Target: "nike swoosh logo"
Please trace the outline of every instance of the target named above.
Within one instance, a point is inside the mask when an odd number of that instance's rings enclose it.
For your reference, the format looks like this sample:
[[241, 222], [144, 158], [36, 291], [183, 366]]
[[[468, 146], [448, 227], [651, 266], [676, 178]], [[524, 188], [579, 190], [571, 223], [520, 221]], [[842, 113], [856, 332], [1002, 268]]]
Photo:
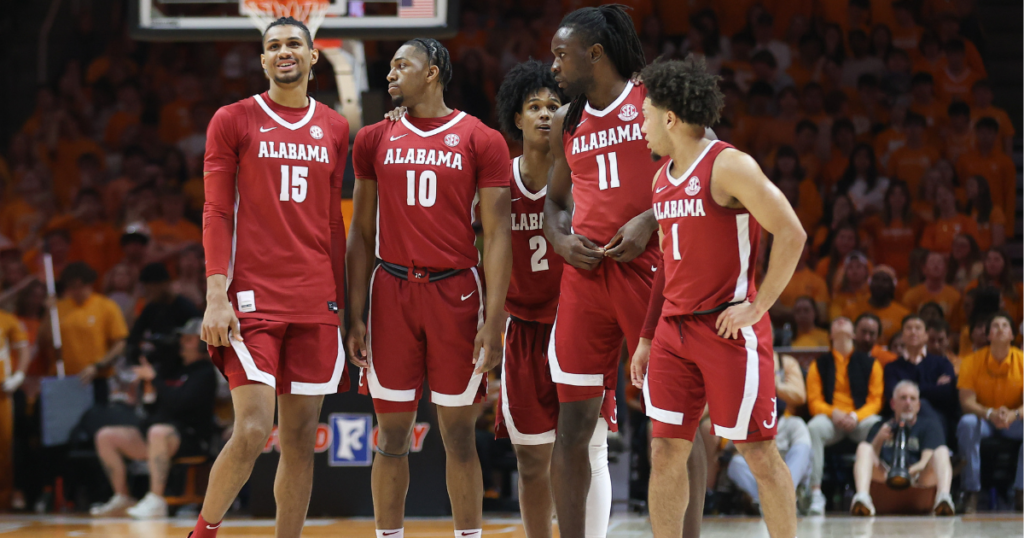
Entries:
[[461, 296], [461, 300], [464, 301], [476, 293], [476, 291], [474, 291], [469, 294]]
[[209, 525], [207, 525], [206, 528], [210, 530], [214, 530], [218, 529], [220, 525], [219, 524], [215, 526]]
[[589, 118], [583, 120], [578, 123], [578, 126], [581, 125], [586, 122]]
[[523, 197], [518, 197], [520, 198], [515, 198], [510, 201], [513, 202], [523, 199], [521, 198]]
[[394, 531], [392, 532], [383, 532], [382, 535], [385, 536], [389, 536], [397, 534], [401, 531]]
[[390, 137], [390, 141], [395, 141], [404, 137], [408, 135], [408, 133], [395, 137]]
[[651, 270], [652, 268], [652, 272], [656, 272], [658, 270], [657, 266], [652, 265]]
[[661, 192], [667, 188], [667, 185], [659, 188], [654, 192], [659, 193]]
[[268, 128], [260, 127], [260, 131], [261, 133], [265, 133], [275, 129], [277, 128], [276, 126], [274, 127]]

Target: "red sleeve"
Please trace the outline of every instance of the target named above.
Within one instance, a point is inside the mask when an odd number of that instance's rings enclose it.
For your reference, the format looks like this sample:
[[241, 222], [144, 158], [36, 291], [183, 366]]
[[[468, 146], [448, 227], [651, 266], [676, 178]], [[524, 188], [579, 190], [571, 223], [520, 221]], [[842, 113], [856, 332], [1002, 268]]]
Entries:
[[357, 132], [353, 146], [352, 158], [355, 175], [356, 178], [361, 179], [376, 180], [377, 178], [375, 167], [375, 150], [379, 145], [381, 129], [379, 123], [374, 125], [364, 127]]
[[330, 226], [332, 251], [331, 255], [332, 267], [336, 289], [338, 308], [344, 308], [345, 274], [346, 232], [341, 207], [341, 195], [343, 180], [348, 154], [349, 126], [344, 118], [338, 117], [335, 132], [338, 140], [335, 161], [335, 169], [331, 179], [330, 216]]
[[239, 157], [239, 131], [236, 117], [231, 107], [222, 107], [212, 118], [208, 128], [204, 165], [204, 181], [205, 201], [203, 213], [203, 242], [206, 260], [207, 276], [218, 274], [227, 275], [230, 261], [234, 219], [234, 210], [236, 179]]
[[507, 144], [502, 136], [496, 131], [481, 125], [473, 136], [473, 149], [477, 166], [477, 188], [498, 187], [510, 187], [509, 165], [510, 157]]
[[651, 295], [643, 328], [640, 337], [650, 340], [653, 340], [658, 322], [659, 322], [664, 301], [664, 290], [665, 282], [664, 271], [662, 270], [659, 257], [659, 269], [655, 274]]

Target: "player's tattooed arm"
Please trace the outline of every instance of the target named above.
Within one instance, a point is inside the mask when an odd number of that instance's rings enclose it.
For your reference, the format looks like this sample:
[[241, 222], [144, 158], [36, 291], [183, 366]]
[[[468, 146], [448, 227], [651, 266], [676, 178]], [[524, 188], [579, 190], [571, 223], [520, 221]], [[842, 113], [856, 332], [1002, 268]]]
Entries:
[[563, 106], [554, 115], [551, 126], [550, 143], [554, 163], [549, 174], [547, 192], [544, 209], [544, 233], [554, 250], [569, 264], [579, 269], [590, 270], [595, 269], [604, 258], [604, 249], [587, 238], [571, 232], [571, 191], [572, 187], [571, 172], [565, 156], [562, 138], [562, 132], [567, 106]]
[[502, 336], [505, 319], [504, 305], [512, 270], [511, 219], [510, 188], [501, 187], [479, 188], [479, 206], [483, 235], [484, 249], [483, 256], [484, 272], [486, 276], [486, 311], [485, 324], [477, 333], [474, 344], [474, 356], [475, 372], [486, 372], [499, 365], [503, 353]]
[[373, 267], [376, 236], [376, 219], [377, 185], [376, 181], [356, 178], [353, 194], [353, 214], [347, 239], [346, 258], [346, 275], [348, 282], [349, 317], [347, 335], [347, 339], [350, 361], [358, 367], [368, 367], [367, 358], [366, 326], [363, 320], [363, 314], [365, 309], [370, 276]]
[[777, 187], [765, 176], [760, 167], [752, 157], [736, 150], [728, 149], [720, 153], [713, 166], [712, 196], [717, 203], [726, 207], [745, 208], [760, 223], [764, 230], [773, 235], [772, 254], [767, 271], [754, 303], [745, 302], [731, 307], [722, 312], [716, 322], [719, 335], [735, 339], [741, 329], [753, 325], [765, 314], [776, 301], [790, 280], [801, 255], [806, 238], [806, 234], [789, 202]]

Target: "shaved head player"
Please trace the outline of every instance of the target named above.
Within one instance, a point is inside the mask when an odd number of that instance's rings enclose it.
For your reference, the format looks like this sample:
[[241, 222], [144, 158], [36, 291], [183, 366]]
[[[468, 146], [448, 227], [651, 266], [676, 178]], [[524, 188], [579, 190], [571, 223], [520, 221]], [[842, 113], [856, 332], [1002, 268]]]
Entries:
[[273, 429], [276, 403], [281, 454], [274, 489], [277, 506], [277, 537], [299, 537], [304, 523], [312, 486], [314, 446], [323, 395], [348, 389], [340, 323], [344, 284], [345, 231], [340, 209], [342, 179], [348, 150], [349, 125], [332, 107], [320, 105], [305, 94], [312, 67], [319, 57], [307, 27], [296, 19], [282, 18], [272, 23], [264, 33], [261, 60], [270, 84], [269, 91], [219, 109], [209, 124], [205, 160], [204, 245], [207, 263], [208, 303], [201, 336], [211, 347], [213, 361], [229, 380], [235, 416], [235, 430], [213, 465], [203, 506], [192, 538], [214, 538], [224, 515], [247, 480]]

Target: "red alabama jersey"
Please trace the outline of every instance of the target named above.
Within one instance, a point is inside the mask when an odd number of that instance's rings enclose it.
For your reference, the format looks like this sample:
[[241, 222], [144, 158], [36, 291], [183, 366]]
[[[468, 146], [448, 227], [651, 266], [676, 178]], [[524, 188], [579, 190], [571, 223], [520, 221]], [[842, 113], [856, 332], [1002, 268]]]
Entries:
[[[711, 195], [712, 168], [716, 158], [723, 150], [733, 147], [724, 142], [712, 141], [689, 169], [670, 171], [671, 161], [659, 172], [654, 188], [653, 207], [663, 235], [662, 248], [664, 259], [660, 270], [666, 271], [665, 280], [663, 316], [687, 315], [694, 312], [708, 310], [729, 302], [753, 301], [756, 295], [754, 276], [761, 227], [746, 209], [733, 209], [720, 206]], [[672, 176], [672, 172], [682, 174], [677, 178]]]
[[207, 274], [227, 274], [229, 284], [228, 295], [239, 316], [289, 322], [338, 324], [338, 317], [327, 304], [341, 302], [343, 290], [335, 286], [343, 281], [344, 229], [340, 213], [340, 193], [348, 147], [349, 127], [346, 120], [329, 107], [309, 99], [309, 107], [298, 109], [275, 104], [265, 92], [219, 109], [209, 124], [204, 167], [206, 198], [204, 210], [204, 244], [206, 248]]
[[455, 111], [450, 115], [439, 118], [414, 118], [407, 115], [397, 122], [385, 120], [359, 131], [354, 142], [353, 161], [356, 178], [376, 181], [378, 198], [376, 256], [385, 261], [410, 267], [421, 267], [435, 270], [468, 268], [476, 266], [479, 260], [473, 228], [475, 199], [478, 188], [508, 187], [508, 147], [500, 134], [464, 112]]
[[511, 213], [513, 264], [510, 284], [505, 305], [507, 312], [520, 319], [553, 324], [557, 308], [563, 261], [548, 242], [543, 233], [544, 209], [546, 194], [546, 185], [534, 194], [523, 183], [519, 168], [521, 156], [512, 160]]
[[[572, 171], [573, 221], [573, 232], [584, 236], [600, 246], [606, 245], [624, 224], [651, 207], [650, 183], [661, 164], [652, 160], [641, 130], [642, 118], [641, 107], [646, 95], [646, 88], [630, 81], [617, 99], [603, 110], [595, 110], [587, 103], [574, 135], [564, 134], [563, 141], [567, 162]], [[655, 248], [657, 240], [653, 236], [648, 248]]]

